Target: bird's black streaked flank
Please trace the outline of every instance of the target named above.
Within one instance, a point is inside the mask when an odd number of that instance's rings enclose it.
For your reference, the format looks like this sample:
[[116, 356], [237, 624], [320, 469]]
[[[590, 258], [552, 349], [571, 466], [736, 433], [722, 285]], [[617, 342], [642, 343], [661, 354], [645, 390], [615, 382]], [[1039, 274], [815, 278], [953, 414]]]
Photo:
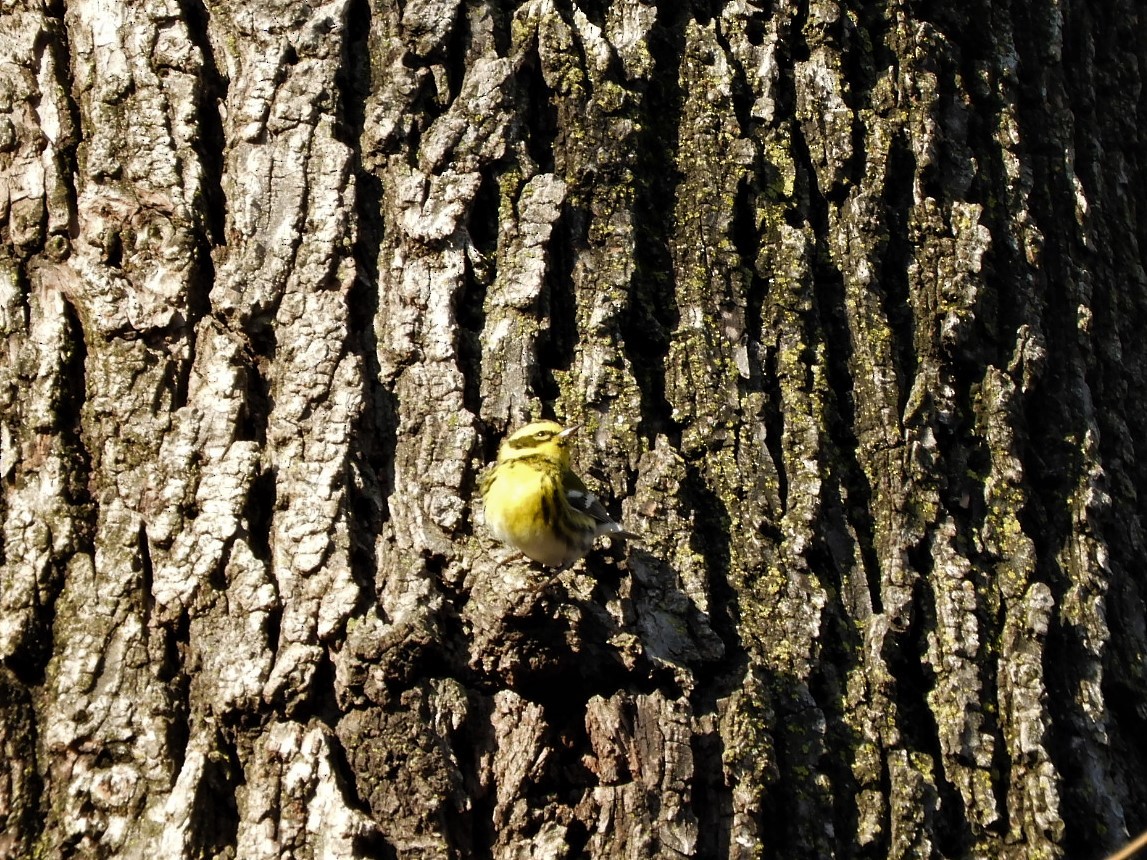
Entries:
[[496, 463], [483, 478], [480, 486], [487, 526], [497, 539], [518, 549], [531, 559], [549, 567], [566, 568], [585, 555], [598, 537], [635, 538], [612, 519], [596, 497], [570, 468], [569, 442], [577, 427], [563, 428], [552, 420], [527, 424], [507, 438], [500, 447]]

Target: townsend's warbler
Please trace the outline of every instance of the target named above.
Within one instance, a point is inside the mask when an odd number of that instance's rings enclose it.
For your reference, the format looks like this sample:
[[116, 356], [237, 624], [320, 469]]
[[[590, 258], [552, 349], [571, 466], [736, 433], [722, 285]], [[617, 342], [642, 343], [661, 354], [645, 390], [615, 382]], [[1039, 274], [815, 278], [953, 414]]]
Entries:
[[564, 429], [552, 420], [527, 424], [507, 438], [500, 447], [495, 465], [480, 481], [486, 525], [496, 538], [516, 548], [532, 559], [546, 566], [564, 568], [571, 565], [587, 553], [598, 535], [625, 538], [635, 537], [613, 521], [600, 503], [570, 467], [569, 441], [577, 427]]

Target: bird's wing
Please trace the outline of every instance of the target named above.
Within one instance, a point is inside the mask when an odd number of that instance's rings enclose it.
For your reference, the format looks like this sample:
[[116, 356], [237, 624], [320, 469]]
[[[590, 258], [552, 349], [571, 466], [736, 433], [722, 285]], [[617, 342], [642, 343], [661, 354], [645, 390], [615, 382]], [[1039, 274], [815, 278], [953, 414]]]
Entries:
[[613, 520], [599, 500], [572, 470], [566, 470], [562, 480], [567, 499], [574, 509], [588, 515], [598, 524], [597, 534], [623, 538], [638, 538], [635, 534], [625, 531], [620, 524]]

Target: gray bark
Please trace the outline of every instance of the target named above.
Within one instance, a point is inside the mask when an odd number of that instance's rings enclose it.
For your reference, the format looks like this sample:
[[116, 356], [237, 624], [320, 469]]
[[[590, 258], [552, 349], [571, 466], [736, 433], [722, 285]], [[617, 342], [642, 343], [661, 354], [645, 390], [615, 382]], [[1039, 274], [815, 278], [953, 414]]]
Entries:
[[[413, 0], [13, 3], [0, 16], [0, 475], [0, 751], [0, 858], [1103, 857], [1147, 825], [1143, 577], [1144, 312], [1144, 17], [1133, 3], [807, 4]], [[577, 467], [640, 542], [603, 546], [556, 580], [484, 533], [476, 480], [507, 431], [543, 414], [580, 426]]]

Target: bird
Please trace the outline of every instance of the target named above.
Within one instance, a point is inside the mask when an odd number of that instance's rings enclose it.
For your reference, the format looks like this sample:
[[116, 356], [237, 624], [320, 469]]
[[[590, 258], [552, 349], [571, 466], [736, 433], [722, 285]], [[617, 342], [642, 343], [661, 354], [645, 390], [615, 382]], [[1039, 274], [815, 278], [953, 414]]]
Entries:
[[480, 488], [487, 528], [498, 540], [515, 548], [543, 566], [564, 570], [587, 554], [598, 536], [626, 539], [637, 537], [611, 518], [598, 499], [571, 468], [569, 446], [578, 426], [565, 428], [553, 421], [544, 420], [527, 424], [510, 435], [500, 446], [496, 461], [481, 479]]

